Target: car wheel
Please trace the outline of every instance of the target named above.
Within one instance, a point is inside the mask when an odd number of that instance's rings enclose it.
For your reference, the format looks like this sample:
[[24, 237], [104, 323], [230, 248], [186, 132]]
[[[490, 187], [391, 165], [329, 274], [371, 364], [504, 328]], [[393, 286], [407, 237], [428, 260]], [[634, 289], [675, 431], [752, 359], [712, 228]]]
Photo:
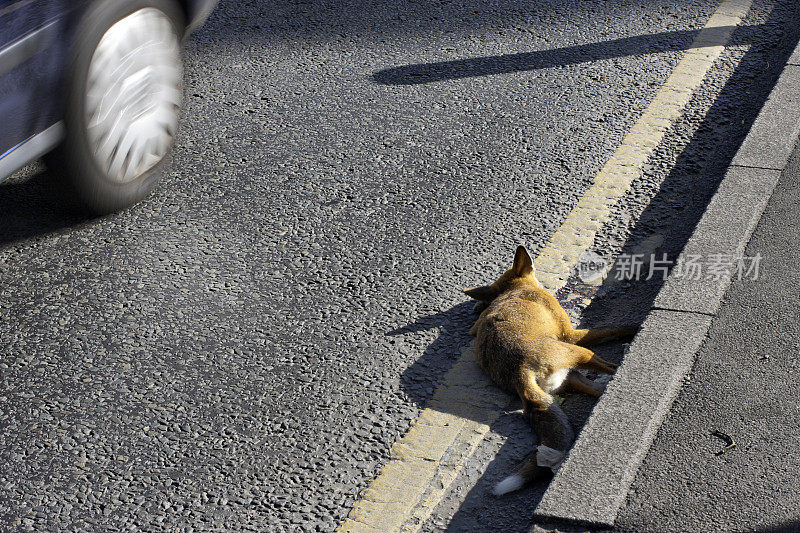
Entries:
[[171, 0], [99, 0], [83, 14], [76, 30], [69, 66], [64, 117], [65, 139], [58, 151], [56, 160], [63, 162], [64, 169], [80, 200], [96, 213], [103, 214], [126, 208], [141, 200], [154, 188], [165, 169], [177, 130], [182, 93], [183, 72], [180, 43], [183, 27], [183, 17], [180, 8]]

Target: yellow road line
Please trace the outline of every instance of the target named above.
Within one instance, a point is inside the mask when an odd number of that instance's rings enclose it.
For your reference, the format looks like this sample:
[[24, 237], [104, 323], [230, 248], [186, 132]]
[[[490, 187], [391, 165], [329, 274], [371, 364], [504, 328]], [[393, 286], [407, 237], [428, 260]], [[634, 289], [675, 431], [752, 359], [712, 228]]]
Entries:
[[348, 518], [340, 527], [340, 531], [355, 532], [415, 531], [442, 498], [467, 459], [483, 439], [490, 426], [510, 400], [509, 396], [495, 387], [485, 378], [476, 363], [472, 346], [464, 349], [461, 356], [408, 432], [392, 447], [391, 458], [355, 505]]
[[[348, 517], [338, 528], [343, 532], [375, 532], [416, 531], [443, 497], [465, 462], [479, 444], [510, 398], [490, 384], [478, 367], [471, 346], [464, 349], [460, 358], [407, 433], [392, 447], [390, 459], [354, 506]], [[592, 247], [596, 234], [609, 219], [611, 210], [640, 175], [643, 167], [674, 122], [679, 119], [690, 99], [750, 8], [751, 0], [725, 0], [698, 35], [658, 93], [562, 224], [534, 261], [538, 279], [543, 286], [552, 291], [561, 287], [578, 262], [581, 254]]]

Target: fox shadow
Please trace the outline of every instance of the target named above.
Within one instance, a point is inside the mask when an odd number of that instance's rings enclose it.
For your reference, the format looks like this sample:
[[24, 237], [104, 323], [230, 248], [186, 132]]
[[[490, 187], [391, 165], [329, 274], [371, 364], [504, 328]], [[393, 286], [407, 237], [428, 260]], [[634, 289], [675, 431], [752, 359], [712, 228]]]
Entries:
[[[733, 33], [731, 45], [753, 43], [726, 82], [694, 132], [675, 131], [672, 136], [688, 135], [690, 139], [635, 222], [621, 247], [620, 254], [646, 253], [658, 258], [664, 257], [673, 266], [698, 223], [739, 147], [768, 96], [800, 34], [800, 30], [783, 34], [765, 33], [764, 28], [773, 27], [792, 15], [785, 12], [795, 8], [777, 6], [764, 26], [742, 26]], [[456, 482], [469, 488], [467, 495], [449, 495], [438, 505], [427, 526], [454, 531], [495, 530], [526, 531], [531, 527], [533, 511], [547, 488], [548, 478], [526, 489], [495, 499], [490, 490], [496, 482], [513, 472], [532, 450], [536, 442], [534, 433], [517, 410], [521, 408], [519, 400], [509, 397], [508, 407], [492, 425], [475, 461], [477, 467], [463, 470]], [[647, 275], [646, 266], [642, 276], [626, 276], [613, 269], [599, 286], [583, 283], [574, 273], [555, 296], [572, 317], [574, 326], [585, 328], [643, 323], [667, 276]], [[427, 405], [433, 389], [471, 340], [468, 332], [477, 317], [472, 308], [474, 304], [465, 297], [463, 302], [446, 311], [419, 318], [413, 323], [386, 333], [390, 335], [400, 335], [435, 327], [440, 327], [440, 334], [421, 356], [402, 374], [401, 387], [421, 409]], [[580, 394], [567, 394], [562, 405], [577, 435], [591, 412], [596, 400]], [[603, 358], [616, 363], [624, 361], [625, 344], [611, 343], [592, 348]], [[771, 64], [762, 58], [771, 48], [782, 50]], [[487, 274], [487, 283], [495, 280], [502, 272]], [[658, 170], [649, 167], [644, 169], [645, 178]]]

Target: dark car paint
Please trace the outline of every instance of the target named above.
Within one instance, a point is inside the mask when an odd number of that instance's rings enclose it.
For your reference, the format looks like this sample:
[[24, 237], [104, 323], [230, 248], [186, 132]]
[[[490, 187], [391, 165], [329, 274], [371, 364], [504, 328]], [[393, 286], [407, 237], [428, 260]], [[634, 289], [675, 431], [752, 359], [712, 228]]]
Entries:
[[[0, 0], [0, 126], [0, 181], [22, 165], [51, 149], [61, 138], [61, 130], [58, 123], [63, 115], [62, 87], [64, 83], [68, 55], [78, 20], [92, 0]], [[186, 14], [187, 34], [204, 22], [216, 4], [216, 0], [180, 0], [180, 4]]]
[[8, 151], [26, 139], [57, 121], [59, 104], [53, 96], [54, 88], [62, 76], [62, 51], [58, 44], [63, 33], [63, 24], [60, 19], [67, 11], [65, 0], [53, 2], [38, 0], [0, 0], [0, 91], [0, 122], [4, 125], [0, 134], [0, 154], [6, 155]]

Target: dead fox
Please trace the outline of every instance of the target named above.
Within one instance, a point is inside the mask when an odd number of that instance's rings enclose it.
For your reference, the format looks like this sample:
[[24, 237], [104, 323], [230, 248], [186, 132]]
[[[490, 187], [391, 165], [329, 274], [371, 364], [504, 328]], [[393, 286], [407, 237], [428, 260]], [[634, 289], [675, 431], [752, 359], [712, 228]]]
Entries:
[[599, 397], [605, 387], [588, 379], [576, 369], [589, 369], [609, 374], [613, 374], [618, 365], [603, 360], [586, 347], [603, 341], [633, 337], [638, 327], [586, 329], [573, 329], [567, 314], [554, 297], [539, 285], [530, 256], [522, 245], [516, 249], [513, 266], [491, 285], [463, 290], [465, 294], [486, 304], [470, 333], [476, 337], [475, 350], [479, 364], [496, 384], [511, 394], [517, 394], [523, 402], [525, 416], [539, 437], [540, 443], [530, 459], [519, 470], [496, 485], [493, 493], [499, 495], [519, 489], [557, 467], [574, 439], [574, 434], [565, 414], [551, 393], [562, 391], [576, 391]]

